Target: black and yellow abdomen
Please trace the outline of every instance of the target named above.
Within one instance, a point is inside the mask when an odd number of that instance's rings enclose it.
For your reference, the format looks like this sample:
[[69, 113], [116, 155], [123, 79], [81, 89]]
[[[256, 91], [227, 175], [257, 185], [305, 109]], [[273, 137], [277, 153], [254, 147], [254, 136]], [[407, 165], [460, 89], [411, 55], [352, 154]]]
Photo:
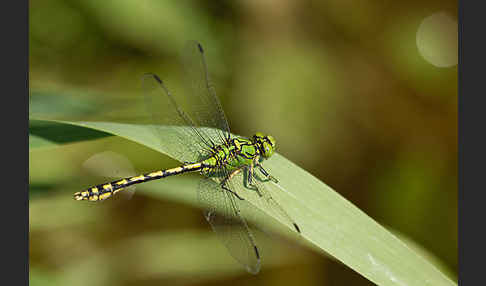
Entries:
[[122, 179], [108, 183], [103, 184], [92, 187], [84, 191], [74, 193], [74, 199], [79, 201], [81, 200], [94, 201], [98, 201], [107, 199], [111, 197], [125, 188], [132, 185], [163, 178], [188, 172], [200, 171], [203, 167], [203, 163], [195, 163], [191, 164], [185, 165], [179, 167], [163, 170], [161, 170], [141, 175]]

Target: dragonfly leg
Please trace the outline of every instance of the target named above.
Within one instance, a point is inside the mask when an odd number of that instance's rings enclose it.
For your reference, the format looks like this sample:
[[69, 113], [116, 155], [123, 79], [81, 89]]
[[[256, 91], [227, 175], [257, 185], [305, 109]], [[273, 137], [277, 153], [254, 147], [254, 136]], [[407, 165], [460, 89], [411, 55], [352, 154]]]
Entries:
[[262, 174], [266, 177], [266, 179], [273, 181], [274, 183], [278, 183], [278, 180], [267, 172], [262, 166], [259, 162], [257, 165], [257, 166]]
[[274, 182], [274, 183], [278, 183], [278, 180], [267, 172], [263, 167], [260, 162], [260, 156], [254, 157], [253, 164], [258, 167], [260, 172], [265, 176], [267, 180], [270, 180]]
[[221, 183], [221, 187], [225, 190], [231, 193], [236, 196], [239, 200], [245, 200], [241, 197], [235, 192], [231, 190], [227, 187], [227, 183], [229, 180], [240, 172], [242, 168], [238, 168], [240, 169], [237, 169], [232, 172], [225, 178], [223, 180]]
[[254, 163], [253, 163], [249, 166], [248, 171], [246, 183], [247, 187], [252, 189], [256, 191], [259, 196], [262, 197], [262, 195], [260, 191], [256, 185], [254, 183], [253, 185], [254, 171]]

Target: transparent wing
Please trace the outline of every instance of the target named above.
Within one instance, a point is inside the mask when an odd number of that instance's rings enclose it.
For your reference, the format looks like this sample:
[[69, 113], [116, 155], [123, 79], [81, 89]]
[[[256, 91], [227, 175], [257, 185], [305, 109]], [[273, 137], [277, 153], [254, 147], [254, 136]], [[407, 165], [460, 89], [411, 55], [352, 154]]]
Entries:
[[[228, 124], [213, 86], [210, 81], [203, 50], [199, 43], [190, 40], [186, 45], [181, 58], [185, 73], [186, 82], [185, 94], [172, 94], [158, 76], [151, 73], [144, 75], [142, 82], [145, 104], [151, 116], [152, 128], [159, 142], [161, 149], [172, 154], [180, 161], [193, 162], [207, 156], [211, 147], [225, 143], [230, 136]], [[167, 125], [180, 126], [185, 128], [167, 128]]]
[[[153, 124], [151, 127], [153, 132], [157, 138], [157, 142], [162, 150], [174, 155], [179, 161], [186, 162], [192, 162], [197, 161], [203, 156], [207, 155], [205, 153], [212, 144], [207, 134], [201, 134], [202, 130], [197, 130], [195, 124], [191, 119], [179, 106], [176, 102], [173, 96], [157, 75], [148, 73], [144, 75], [142, 79], [142, 85], [146, 108], [151, 116], [151, 120]], [[177, 126], [182, 128], [173, 128], [170, 126]]]
[[183, 51], [182, 58], [185, 74], [186, 81], [192, 95], [190, 99], [192, 103], [187, 111], [189, 115], [195, 122], [196, 126], [216, 128], [207, 132], [208, 134], [217, 144], [223, 143], [225, 139], [229, 139], [230, 133], [229, 126], [219, 100], [216, 95], [215, 89], [210, 79], [205, 58], [204, 51], [200, 43], [193, 41], [188, 41]]
[[257, 201], [257, 204], [260, 204], [259, 209], [267, 209], [272, 215], [291, 228], [295, 229], [299, 233], [301, 232], [299, 227], [297, 224], [285, 210], [272, 196], [267, 187], [266, 188], [267, 184], [271, 184], [271, 182], [261, 182], [257, 179], [254, 179], [253, 182], [258, 189], [261, 195]]
[[201, 204], [205, 207], [204, 216], [218, 236], [227, 248], [232, 256], [240, 263], [244, 265], [249, 272], [255, 274], [259, 272], [260, 266], [260, 255], [253, 235], [240, 211], [239, 204], [247, 202], [239, 200], [232, 194], [221, 188], [221, 186], [210, 178], [205, 178], [200, 181], [198, 192], [198, 198]]
[[[268, 215], [272, 216], [289, 227], [300, 233], [300, 229], [298, 225], [278, 202], [271, 194], [269, 188], [272, 182], [264, 180], [258, 176], [256, 176], [256, 171], [252, 181], [254, 186], [258, 188], [258, 192], [255, 190], [247, 187], [247, 177], [250, 173], [246, 170], [233, 177], [231, 181], [233, 190], [243, 198], [252, 202], [253, 204], [251, 205], [249, 210], [244, 209], [243, 211], [247, 219], [258, 222], [259, 229], [265, 232], [265, 227], [267, 223], [270, 223]], [[265, 213], [260, 210], [265, 210]]]

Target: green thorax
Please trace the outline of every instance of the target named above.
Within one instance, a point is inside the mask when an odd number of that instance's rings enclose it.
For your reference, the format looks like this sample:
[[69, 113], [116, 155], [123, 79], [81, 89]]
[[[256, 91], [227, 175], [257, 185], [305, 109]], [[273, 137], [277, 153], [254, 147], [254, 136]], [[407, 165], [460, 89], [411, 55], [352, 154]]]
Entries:
[[242, 138], [233, 138], [226, 144], [219, 145], [213, 148], [213, 152], [212, 156], [202, 162], [204, 164], [208, 166], [215, 167], [219, 167], [226, 166], [230, 170], [238, 168], [245, 165], [250, 165], [253, 161], [259, 154], [258, 147], [250, 140]]
[[260, 161], [271, 156], [274, 152], [275, 148], [275, 141], [272, 136], [267, 136], [257, 132], [251, 139], [241, 138], [231, 138], [228, 143], [215, 146], [212, 150], [213, 154], [207, 159], [201, 162], [210, 168], [214, 168], [226, 166], [230, 170], [255, 163], [256, 159]]

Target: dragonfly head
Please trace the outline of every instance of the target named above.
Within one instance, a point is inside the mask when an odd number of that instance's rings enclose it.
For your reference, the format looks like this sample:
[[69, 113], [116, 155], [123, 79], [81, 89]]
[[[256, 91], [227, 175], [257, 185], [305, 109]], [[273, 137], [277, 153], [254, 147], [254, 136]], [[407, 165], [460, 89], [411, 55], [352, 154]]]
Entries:
[[257, 146], [259, 149], [261, 153], [264, 158], [268, 158], [273, 155], [274, 152], [276, 147], [276, 143], [275, 139], [271, 136], [269, 135], [265, 135], [261, 132], [257, 132], [253, 137], [252, 140]]

